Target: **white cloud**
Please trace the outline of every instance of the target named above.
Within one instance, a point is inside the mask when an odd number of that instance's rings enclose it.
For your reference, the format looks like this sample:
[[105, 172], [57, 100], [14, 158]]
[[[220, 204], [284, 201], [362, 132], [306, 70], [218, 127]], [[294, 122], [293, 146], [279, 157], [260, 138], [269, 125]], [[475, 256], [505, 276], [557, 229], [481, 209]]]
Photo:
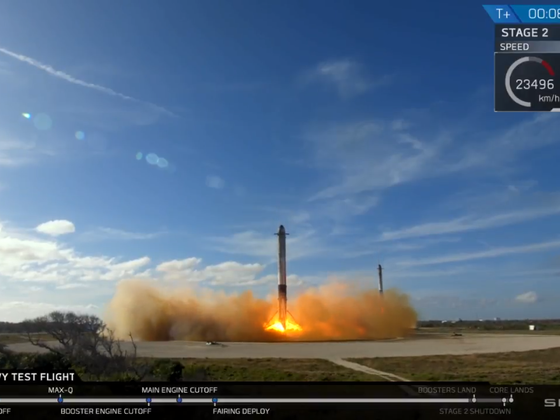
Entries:
[[75, 227], [73, 223], [67, 220], [55, 220], [47, 222], [41, 224], [36, 227], [37, 232], [53, 236], [58, 236], [75, 232]]
[[88, 288], [88, 284], [80, 283], [67, 283], [69, 284], [58, 285], [56, 288], [56, 289], [61, 290], [66, 290], [84, 288]]
[[141, 268], [149, 264], [151, 261], [149, 257], [145, 256], [137, 259], [114, 264], [112, 266], [112, 271], [119, 273], [120, 271], [121, 275], [116, 276], [119, 278], [129, 274], [131, 275]]
[[218, 189], [222, 189], [225, 185], [225, 182], [221, 177], [214, 175], [206, 177], [206, 185], [210, 188]]
[[161, 236], [167, 233], [162, 231], [158, 232], [145, 233], [141, 232], [133, 232], [117, 229], [111, 228], [101, 227], [94, 230], [83, 233], [83, 237], [87, 240], [98, 241], [107, 240], [148, 240], [156, 238]]
[[68, 255], [54, 242], [21, 238], [9, 236], [2, 231], [0, 237], [0, 254], [3, 258], [0, 264], [9, 264], [13, 262], [17, 264], [22, 263], [28, 263], [63, 259]]
[[129, 101], [145, 105], [160, 112], [171, 116], [175, 116], [175, 114], [168, 110], [158, 105], [149, 102], [143, 101], [116, 91], [106, 87], [81, 80], [64, 72], [57, 70], [51, 66], [43, 63], [30, 57], [16, 53], [4, 48], [0, 48], [0, 53], [4, 54], [21, 62], [23, 62], [43, 71], [55, 77], [66, 81], [70, 83], [100, 92], [108, 95], [113, 96]]
[[525, 303], [536, 303], [538, 300], [538, 296], [536, 292], [532, 291], [521, 294], [519, 295], [514, 299], [518, 302]]
[[345, 59], [343, 60], [334, 60], [321, 63], [313, 70], [307, 73], [304, 79], [307, 82], [318, 82], [326, 84], [335, 88], [341, 97], [349, 97], [366, 93], [375, 87], [388, 84], [392, 78], [386, 76], [374, 81], [370, 80], [365, 74], [364, 70], [360, 64], [351, 60]]
[[196, 282], [206, 282], [211, 285], [230, 286], [244, 286], [262, 284], [270, 280], [268, 277], [259, 278], [257, 277], [266, 267], [260, 264], [243, 264], [232, 261], [225, 262], [215, 265], [211, 265], [204, 267], [199, 267], [202, 259], [196, 258], [188, 258], [184, 260], [175, 260], [162, 263], [156, 267], [156, 271], [161, 273], [163, 279], [169, 281]]
[[560, 203], [554, 203], [546, 207], [525, 209], [507, 213], [481, 217], [464, 217], [448, 221], [427, 223], [411, 227], [393, 231], [384, 232], [381, 236], [380, 240], [393, 240], [409, 238], [462, 232], [500, 227], [519, 223], [544, 217], [553, 215], [560, 214]]
[[[256, 263], [250, 264], [243, 264], [233, 261], [228, 261], [213, 265], [201, 266], [202, 259], [192, 257], [182, 260], [177, 260], [169, 261], [159, 264], [156, 268], [157, 275], [154, 277], [163, 279], [164, 281], [198, 283], [204, 282], [212, 286], [233, 286], [237, 287], [246, 286], [253, 286], [267, 284], [275, 285], [278, 279], [276, 274], [260, 275], [265, 270], [266, 265]], [[293, 274], [286, 277], [290, 286], [301, 286], [307, 279]]]
[[490, 249], [484, 251], [468, 253], [461, 253], [437, 257], [397, 262], [397, 264], [401, 266], [419, 266], [440, 264], [473, 260], [499, 257], [508, 255], [523, 254], [544, 251], [560, 247], [560, 241], [548, 241], [550, 242], [545, 242], [513, 247], [506, 247]]
[[11, 301], [7, 302], [0, 302], [0, 316], [3, 322], [19, 322], [25, 319], [30, 319], [44, 315], [53, 311], [70, 311], [78, 313], [87, 313], [98, 312], [99, 308], [95, 305], [58, 305], [47, 303], [28, 302], [20, 301]]
[[182, 260], [175, 260], [169, 261], [159, 264], [156, 268], [156, 270], [161, 272], [168, 273], [172, 273], [180, 271], [187, 271], [193, 269], [200, 264], [202, 260], [200, 258], [196, 258], [192, 257], [193, 258], [189, 258]]
[[259, 280], [256, 276], [264, 270], [265, 266], [260, 264], [242, 264], [232, 261], [226, 262], [211, 266], [207, 266], [203, 271], [204, 275], [208, 276], [208, 280], [214, 285], [235, 285], [239, 286], [260, 284], [266, 281], [261, 279]]
[[[136, 278], [162, 279], [168, 281], [204, 282], [216, 286], [245, 286], [263, 284], [270, 281], [270, 277], [261, 275], [266, 266], [259, 263], [245, 264], [234, 261], [228, 261], [217, 264], [202, 266], [200, 258], [189, 258], [181, 260], [164, 261], [152, 269], [150, 258], [146, 256], [129, 260], [100, 255], [81, 255], [72, 248], [59, 243], [55, 239], [47, 240], [36, 237], [28, 232], [8, 229], [0, 224], [0, 286], [8, 287], [13, 291], [20, 287], [27, 293], [48, 287], [53, 287], [57, 290], [68, 292], [75, 289], [88, 288], [88, 292], [104, 290], [105, 294], [110, 293], [111, 285], [121, 280]], [[272, 245], [271, 252], [265, 257], [274, 258], [275, 237], [270, 235], [267, 242]], [[299, 283], [301, 279], [290, 277], [294, 284]]]
[[125, 261], [105, 256], [84, 256], [79, 254], [73, 249], [62, 245], [53, 240], [46, 240], [9, 230], [4, 226], [0, 233], [0, 281], [19, 282], [52, 283], [59, 286], [95, 281], [116, 281], [142, 274], [138, 271], [150, 263], [150, 259], [146, 257]]

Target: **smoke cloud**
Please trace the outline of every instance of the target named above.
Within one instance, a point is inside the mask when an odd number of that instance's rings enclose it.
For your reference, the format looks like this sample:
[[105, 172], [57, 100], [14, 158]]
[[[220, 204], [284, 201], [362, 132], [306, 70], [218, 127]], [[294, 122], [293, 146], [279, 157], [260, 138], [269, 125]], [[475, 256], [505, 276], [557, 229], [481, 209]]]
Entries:
[[264, 327], [277, 311], [278, 307], [276, 296], [261, 300], [248, 291], [233, 295], [214, 291], [194, 289], [179, 289], [163, 290], [152, 282], [137, 280], [129, 280], [118, 285], [115, 295], [108, 306], [106, 322], [119, 338], [125, 338], [131, 334], [136, 340], [151, 341], [185, 340], [202, 341], [271, 341], [294, 340], [302, 341], [383, 339], [407, 335], [415, 325], [417, 316], [406, 295], [396, 290], [387, 290], [382, 298], [376, 290], [365, 290], [343, 283], [335, 282], [316, 288], [307, 290], [288, 301], [288, 308], [294, 319], [302, 328], [301, 332], [284, 334], [273, 331], [265, 331]]

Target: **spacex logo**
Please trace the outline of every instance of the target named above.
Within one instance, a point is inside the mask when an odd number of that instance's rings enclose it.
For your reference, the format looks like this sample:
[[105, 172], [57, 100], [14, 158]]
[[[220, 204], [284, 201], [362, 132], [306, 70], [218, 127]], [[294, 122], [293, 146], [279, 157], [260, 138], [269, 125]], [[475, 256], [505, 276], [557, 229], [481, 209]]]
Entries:
[[545, 399], [544, 402], [544, 407], [547, 408], [560, 408], [560, 399]]

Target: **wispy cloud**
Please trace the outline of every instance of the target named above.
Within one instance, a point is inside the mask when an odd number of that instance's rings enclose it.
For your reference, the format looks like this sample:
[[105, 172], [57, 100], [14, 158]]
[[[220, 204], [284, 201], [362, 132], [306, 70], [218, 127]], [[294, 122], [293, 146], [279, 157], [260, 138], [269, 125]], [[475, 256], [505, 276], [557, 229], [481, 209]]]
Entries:
[[148, 106], [157, 111], [170, 116], [176, 116], [174, 113], [161, 106], [129, 96], [104, 86], [84, 81], [62, 71], [56, 69], [33, 58], [0, 47], [0, 53], [4, 54], [21, 62], [28, 64], [49, 74], [52, 76], [68, 82], [77, 85], [125, 100]]
[[501, 179], [496, 182], [491, 181], [474, 185], [451, 194], [447, 195], [442, 203], [445, 209], [454, 211], [457, 210], [474, 212], [489, 211], [497, 211], [500, 209], [525, 208], [528, 204], [532, 207], [536, 207], [542, 203], [542, 207], [554, 202], [560, 203], [560, 196], [557, 194], [547, 194], [539, 193], [535, 187], [539, 184], [534, 180], [521, 180], [513, 182], [505, 183]]
[[349, 197], [339, 199], [333, 199], [326, 205], [322, 206], [323, 208], [322, 212], [327, 216], [337, 221], [342, 221], [349, 218], [366, 214], [373, 208], [378, 205], [380, 200], [378, 196], [370, 195]]
[[472, 260], [494, 258], [509, 255], [531, 253], [549, 250], [560, 247], [560, 241], [549, 241], [545, 242], [513, 247], [505, 247], [490, 249], [484, 251], [468, 253], [460, 253], [438, 257], [412, 260], [398, 262], [397, 264], [401, 266], [420, 266], [442, 264], [447, 263], [460, 262]]
[[461, 136], [461, 147], [456, 148], [453, 159], [446, 163], [446, 170], [450, 172], [455, 171], [460, 171], [477, 167], [484, 167], [495, 172], [505, 165], [514, 162], [520, 157], [525, 156], [524, 153], [557, 144], [560, 140], [557, 135], [560, 125], [560, 118], [553, 113], [545, 114], [529, 119], [522, 120], [517, 124], [511, 124], [507, 130], [497, 129], [491, 132], [477, 131], [469, 127], [466, 135]]
[[341, 60], [334, 60], [321, 63], [311, 71], [307, 72], [304, 79], [307, 83], [317, 82], [325, 84], [334, 88], [341, 97], [345, 98], [366, 93], [376, 87], [386, 85], [393, 79], [388, 76], [383, 76], [375, 80], [367, 77], [363, 68], [358, 62], [347, 59]]
[[146, 232], [134, 232], [118, 229], [103, 227], [93, 230], [85, 232], [82, 236], [84, 239], [93, 241], [98, 240], [100, 241], [105, 240], [148, 240], [156, 238], [166, 234], [168, 232], [162, 231], [144, 233]]
[[[246, 231], [227, 236], [209, 238], [214, 245], [214, 249], [224, 253], [236, 255], [243, 255], [268, 259], [272, 260], [276, 251], [277, 243], [272, 234], [263, 234], [253, 231]], [[290, 236], [288, 240], [288, 244], [290, 251], [290, 259], [298, 259], [323, 254], [328, 251], [323, 242], [312, 230], [299, 232], [296, 236]]]
[[26, 164], [32, 160], [30, 157], [30, 153], [36, 146], [34, 142], [21, 140], [17, 139], [13, 136], [5, 133], [0, 133], [0, 166], [14, 167]]
[[313, 146], [315, 162], [318, 168], [327, 170], [335, 180], [332, 185], [314, 195], [311, 200], [324, 199], [384, 189], [432, 174], [439, 169], [433, 163], [441, 148], [449, 139], [445, 134], [426, 142], [404, 131], [404, 122], [395, 129], [392, 124], [372, 119], [344, 124], [330, 124], [310, 127], [303, 136]]
[[528, 303], [532, 304], [537, 302], [539, 298], [538, 297], [537, 293], [533, 291], [531, 291], [518, 295], [515, 299], [515, 301], [522, 303]]
[[10, 70], [5, 62], [0, 61], [0, 75], [10, 75], [14, 73]]
[[472, 310], [473, 309], [493, 308], [506, 302], [505, 300], [480, 297], [473, 297], [457, 296], [446, 294], [432, 294], [430, 295], [413, 297], [415, 304], [426, 307], [449, 308], [455, 310], [467, 308]]
[[560, 214], [560, 203], [549, 207], [529, 209], [494, 215], [481, 217], [464, 217], [448, 221], [427, 223], [411, 227], [398, 230], [384, 232], [381, 236], [382, 241], [403, 239], [407, 238], [439, 235], [501, 227], [549, 216]]
[[500, 130], [488, 132], [471, 128], [461, 130], [450, 123], [443, 122], [431, 127], [417, 119], [413, 125], [406, 120], [396, 120], [382, 121], [371, 119], [350, 122], [315, 124], [307, 128], [303, 134], [313, 152], [313, 161], [318, 169], [323, 169], [331, 179], [330, 184], [314, 195], [311, 199], [325, 199], [341, 196], [381, 190], [424, 179], [459, 173], [467, 173], [476, 169], [478, 177], [485, 171], [494, 175], [522, 166], [513, 166], [525, 152], [549, 146], [559, 142], [560, 117], [546, 115], [523, 121], [506, 131]]
[[214, 175], [206, 177], [206, 185], [210, 188], [216, 189], [220, 189], [224, 188], [225, 184], [225, 182], [221, 177]]
[[370, 255], [382, 255], [400, 253], [425, 249], [443, 243], [458, 243], [462, 239], [453, 237], [443, 237], [426, 239], [413, 241], [399, 242], [386, 242], [382, 243], [376, 239], [364, 238], [357, 238], [352, 240], [350, 244], [345, 246], [344, 250], [342, 250], [339, 257], [354, 258]]

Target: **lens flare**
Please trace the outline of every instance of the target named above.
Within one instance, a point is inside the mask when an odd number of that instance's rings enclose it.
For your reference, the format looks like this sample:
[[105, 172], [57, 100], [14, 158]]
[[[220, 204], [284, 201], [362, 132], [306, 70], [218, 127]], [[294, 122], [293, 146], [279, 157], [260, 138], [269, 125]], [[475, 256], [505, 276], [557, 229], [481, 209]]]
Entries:
[[27, 113], [22, 113], [22, 116], [27, 119], [30, 119], [31, 118], [31, 114]]
[[153, 153], [149, 153], [146, 157], [146, 161], [150, 164], [152, 165], [156, 165], [158, 161], [159, 157], [157, 155]]
[[45, 131], [49, 130], [52, 127], [53, 123], [51, 117], [46, 114], [42, 113], [39, 113], [34, 117], [33, 122], [34, 125], [38, 130]]
[[75, 134], [75, 138], [79, 140], [84, 140], [85, 138], [85, 133], [82, 131], [76, 131]]
[[162, 158], [158, 158], [157, 165], [161, 168], [167, 168], [168, 166], [168, 161], [166, 159]]
[[141, 152], [137, 152], [135, 156], [136, 158], [136, 160], [142, 160], [143, 158], [143, 153]]

